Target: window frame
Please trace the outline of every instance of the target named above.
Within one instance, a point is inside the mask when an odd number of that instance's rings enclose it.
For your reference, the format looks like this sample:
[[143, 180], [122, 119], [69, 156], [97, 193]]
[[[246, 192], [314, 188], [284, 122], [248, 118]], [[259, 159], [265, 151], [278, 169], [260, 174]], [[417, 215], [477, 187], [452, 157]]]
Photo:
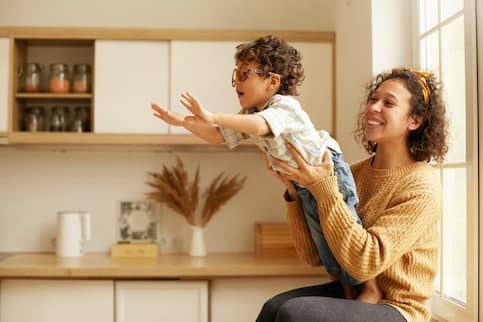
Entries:
[[[477, 58], [477, 44], [483, 50], [483, 35], [479, 34], [478, 44], [476, 37], [476, 25], [477, 21], [476, 12], [477, 0], [464, 0], [464, 9], [442, 22], [438, 20], [438, 24], [420, 35], [419, 0], [413, 0], [413, 9], [415, 20], [413, 24], [414, 46], [413, 54], [414, 60], [420, 67], [420, 43], [423, 37], [435, 30], [439, 30], [438, 37], [439, 46], [438, 51], [440, 62], [438, 76], [442, 77], [441, 56], [441, 28], [463, 15], [464, 19], [465, 46], [466, 128], [466, 161], [462, 163], [445, 163], [438, 167], [442, 178], [444, 169], [453, 168], [467, 168], [467, 257], [466, 296], [467, 302], [465, 306], [460, 305], [436, 292], [431, 299], [431, 306], [433, 318], [444, 321], [475, 321], [478, 317], [478, 307], [483, 304], [483, 300], [478, 298], [479, 285], [483, 289], [483, 283], [479, 281], [478, 263], [483, 264], [482, 256], [478, 256], [479, 252], [483, 247], [483, 241], [478, 242], [479, 231], [483, 231], [483, 224], [478, 222], [478, 214], [480, 213], [479, 200], [483, 200], [483, 192], [479, 191], [479, 187], [483, 182], [483, 178], [478, 177], [479, 170], [483, 165], [479, 165], [479, 157], [483, 157], [483, 149], [479, 148], [479, 142], [483, 142], [483, 137], [478, 136], [478, 127], [483, 124], [483, 118], [478, 112], [478, 89], [479, 91], [480, 106], [483, 106], [483, 86], [477, 87], [477, 66], [480, 68], [480, 75], [483, 75], [483, 55], [482, 50]], [[443, 251], [442, 245], [443, 231], [443, 220], [441, 220], [441, 237], [440, 242], [441, 246], [440, 267], [443, 271], [442, 263]], [[483, 5], [479, 4], [478, 23], [483, 26]], [[444, 275], [439, 273], [441, 291], [444, 287]], [[483, 313], [480, 313], [480, 319], [483, 319]], [[480, 64], [476, 65], [479, 58]]]

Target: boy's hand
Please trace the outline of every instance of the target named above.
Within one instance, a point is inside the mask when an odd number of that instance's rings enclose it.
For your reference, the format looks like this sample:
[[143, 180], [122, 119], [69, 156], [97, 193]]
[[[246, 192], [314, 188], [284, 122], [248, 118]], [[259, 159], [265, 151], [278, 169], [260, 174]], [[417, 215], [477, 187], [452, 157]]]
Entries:
[[[215, 118], [213, 113], [205, 109], [201, 104], [197, 98], [186, 92], [182, 94], [180, 100], [181, 104], [185, 106], [193, 115], [188, 117], [190, 121], [198, 121], [199, 120], [209, 124], [215, 124]], [[193, 119], [194, 116], [194, 120]]]
[[169, 110], [154, 103], [151, 103], [151, 107], [154, 112], [153, 115], [171, 125], [176, 126], [183, 126], [184, 122], [184, 117], [181, 115], [177, 113], [170, 111]]

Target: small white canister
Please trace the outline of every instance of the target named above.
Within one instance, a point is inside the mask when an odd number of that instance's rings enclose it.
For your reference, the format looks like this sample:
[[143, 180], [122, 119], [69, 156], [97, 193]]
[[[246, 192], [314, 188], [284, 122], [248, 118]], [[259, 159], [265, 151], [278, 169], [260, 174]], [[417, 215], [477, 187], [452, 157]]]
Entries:
[[81, 257], [84, 253], [85, 242], [91, 239], [91, 226], [90, 213], [83, 211], [59, 211], [57, 214], [57, 224], [56, 247], [56, 255], [60, 257]]

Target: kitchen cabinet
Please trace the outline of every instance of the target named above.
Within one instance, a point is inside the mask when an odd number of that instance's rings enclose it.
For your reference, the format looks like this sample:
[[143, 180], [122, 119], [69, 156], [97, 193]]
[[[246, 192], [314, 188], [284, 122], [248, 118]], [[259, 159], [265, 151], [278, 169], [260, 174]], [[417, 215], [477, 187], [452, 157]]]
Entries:
[[[273, 295], [289, 289], [328, 282], [330, 278], [322, 267], [310, 266], [302, 262], [297, 257], [269, 257], [257, 256], [252, 253], [211, 253], [202, 258], [188, 256], [184, 254], [164, 254], [156, 259], [124, 258], [113, 258], [107, 253], [88, 253], [79, 258], [59, 259], [54, 253], [21, 253], [8, 257], [0, 262], [0, 322], [24, 321], [4, 318], [5, 314], [25, 314], [25, 308], [32, 312], [41, 305], [45, 306], [44, 311], [57, 307], [61, 310], [63, 301], [70, 303], [78, 288], [77, 306], [86, 308], [80, 313], [74, 310], [77, 315], [86, 317], [85, 321], [99, 321], [95, 319], [89, 319], [94, 307], [93, 301], [97, 299], [105, 306], [100, 312], [106, 316], [105, 322], [151, 321], [162, 322], [192, 321], [233, 322], [254, 321], [263, 303]], [[106, 308], [113, 312], [114, 320], [108, 318], [104, 313]], [[88, 291], [92, 293], [92, 299], [84, 295]], [[64, 321], [76, 321], [68, 318]]]
[[0, 321], [31, 322], [82, 322], [86, 321], [95, 322], [113, 321], [118, 322], [208, 322], [208, 281], [119, 281], [109, 280], [93, 281], [71, 280], [27, 280], [7, 279], [1, 281], [0, 306]]
[[113, 310], [114, 305], [113, 292], [114, 287], [113, 281], [84, 281], [62, 280], [24, 280], [8, 279], [1, 282], [0, 305], [0, 321], [29, 322], [33, 321], [38, 322], [86, 322], [99, 322], [114, 321]]
[[8, 129], [8, 103], [10, 87], [9, 84], [10, 44], [10, 40], [7, 38], [0, 38], [0, 136], [6, 136]]
[[302, 63], [305, 73], [305, 78], [298, 90], [300, 95], [296, 97], [300, 102], [302, 107], [309, 115], [316, 129], [321, 130], [325, 130], [334, 134], [335, 132], [335, 116], [332, 108], [334, 96], [333, 87], [335, 83], [334, 74], [334, 67], [332, 63], [334, 61], [333, 52], [333, 43], [301, 42], [294, 42], [290, 44], [302, 53]]
[[98, 40], [95, 44], [96, 78], [95, 83], [95, 100], [94, 129], [96, 133], [107, 133], [154, 134], [168, 133], [168, 125], [160, 120], [153, 117], [150, 103], [155, 102], [164, 106], [169, 106], [168, 96], [169, 82], [169, 41], [134, 41], [112, 40]]
[[148, 322], [208, 322], [208, 281], [118, 281], [115, 288], [116, 316], [116, 322], [135, 322], [139, 321]]
[[[171, 91], [170, 95], [173, 101], [173, 110], [182, 114], [188, 114], [186, 110], [179, 102], [180, 93], [188, 91], [198, 97], [205, 107], [214, 112], [237, 113], [240, 107], [236, 93], [231, 84], [231, 76], [235, 63], [234, 56], [236, 46], [245, 41], [171, 41]], [[333, 101], [333, 44], [318, 42], [291, 42], [289, 43], [302, 53], [302, 62], [305, 72], [305, 78], [299, 89], [300, 96], [295, 97], [300, 101], [301, 105], [311, 118], [316, 128], [334, 132], [333, 113], [332, 105]], [[176, 127], [171, 129], [171, 133], [188, 133], [184, 128]]]
[[[213, 112], [237, 113], [240, 108], [236, 93], [231, 84], [231, 77], [235, 62], [234, 58], [235, 47], [243, 41], [172, 41], [171, 46], [172, 53], [171, 60], [171, 95], [173, 103], [171, 104], [173, 110], [184, 115], [189, 113], [179, 102], [180, 95], [184, 92], [189, 92], [196, 96], [206, 108]], [[173, 127], [170, 133], [190, 133], [181, 127]]]
[[[62, 128], [62, 133], [71, 131], [71, 123], [74, 117], [75, 109], [79, 107], [86, 111], [85, 130], [92, 128], [90, 123], [92, 110], [92, 93], [55, 93], [49, 92], [48, 84], [49, 66], [55, 63], [65, 63], [68, 69], [66, 82], [70, 85], [72, 68], [76, 64], [88, 64], [94, 68], [93, 52], [94, 48], [92, 39], [66, 39], [54, 40], [37, 36], [36, 38], [13, 37], [13, 55], [12, 64], [10, 69], [13, 74], [12, 83], [13, 96], [11, 110], [11, 133], [26, 133], [34, 135], [54, 136], [59, 134], [59, 132], [54, 133], [52, 127], [54, 123], [53, 118], [57, 116], [57, 111], [62, 114], [59, 128], [55, 128], [56, 132]], [[25, 92], [18, 86], [19, 68], [23, 63], [36, 63], [40, 68], [40, 92]], [[33, 134], [27, 123], [28, 110], [37, 107], [40, 113], [37, 120], [38, 127]]]
[[[80, 28], [32, 27], [0, 27], [0, 58], [4, 68], [0, 69], [0, 85], [5, 82], [7, 86], [0, 86], [0, 114], [7, 117], [0, 117], [0, 133], [7, 133], [9, 144], [127, 144], [191, 146], [208, 144], [180, 128], [173, 128], [153, 117], [150, 107], [152, 101], [186, 114], [185, 110], [179, 102], [180, 94], [185, 91], [193, 92], [210, 110], [231, 113], [239, 111], [239, 103], [231, 84], [231, 73], [234, 66], [234, 54], [236, 45], [270, 33], [281, 36], [302, 52], [306, 77], [299, 99], [317, 127], [335, 133], [335, 55], [335, 36], [334, 32], [271, 31], [183, 30], [160, 29]], [[87, 111], [88, 129], [86, 133], [64, 132], [52, 132], [47, 125], [43, 131], [28, 131], [25, 123], [27, 111], [41, 106], [50, 115], [55, 107], [66, 108], [71, 113], [65, 117], [72, 121], [72, 113], [78, 106]], [[62, 62], [72, 66], [79, 63], [89, 64], [92, 68], [92, 90], [88, 93], [79, 94], [75, 93], [55, 94], [46, 92], [48, 65], [57, 62]], [[24, 62], [37, 63], [43, 66], [42, 75], [42, 93], [27, 93], [17, 90], [18, 66]], [[43, 119], [50, 120], [46, 114]]]

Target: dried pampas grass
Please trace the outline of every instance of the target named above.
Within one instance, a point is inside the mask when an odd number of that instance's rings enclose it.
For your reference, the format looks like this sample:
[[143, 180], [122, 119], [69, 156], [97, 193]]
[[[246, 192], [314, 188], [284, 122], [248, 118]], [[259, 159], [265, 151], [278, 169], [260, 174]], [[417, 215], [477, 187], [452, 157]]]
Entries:
[[197, 211], [199, 200], [199, 184], [200, 174], [198, 165], [194, 178], [192, 182], [188, 182], [188, 175], [181, 160], [177, 158], [176, 165], [171, 168], [167, 168], [164, 164], [162, 173], [147, 173], [152, 180], [146, 183], [157, 190], [154, 192], [145, 193], [146, 198], [164, 204], [171, 209], [185, 218], [190, 225], [204, 227], [219, 209], [243, 188], [246, 178], [235, 175], [231, 177], [226, 176], [223, 172], [217, 176], [203, 193], [204, 203], [200, 213]]

